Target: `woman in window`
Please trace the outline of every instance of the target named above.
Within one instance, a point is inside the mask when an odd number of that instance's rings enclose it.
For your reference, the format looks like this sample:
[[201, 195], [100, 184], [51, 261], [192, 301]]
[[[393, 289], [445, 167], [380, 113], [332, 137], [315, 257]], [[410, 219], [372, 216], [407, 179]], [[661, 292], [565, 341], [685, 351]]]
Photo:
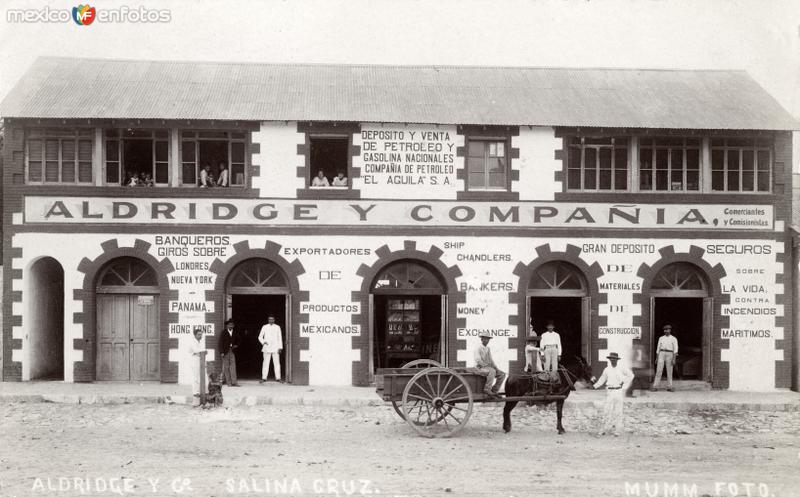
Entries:
[[229, 180], [229, 173], [226, 165], [223, 161], [219, 163], [218, 177], [216, 185], [220, 187], [230, 187]]
[[317, 176], [313, 180], [311, 186], [314, 187], [329, 187], [330, 184], [327, 178], [324, 174], [323, 170], [319, 169]]

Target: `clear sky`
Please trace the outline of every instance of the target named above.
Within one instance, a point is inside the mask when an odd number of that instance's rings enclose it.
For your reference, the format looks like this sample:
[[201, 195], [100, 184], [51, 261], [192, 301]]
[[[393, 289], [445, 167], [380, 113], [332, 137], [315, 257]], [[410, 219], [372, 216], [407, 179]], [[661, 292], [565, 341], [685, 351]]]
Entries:
[[29, 8], [72, 9], [78, 2], [27, 0], [0, 0], [3, 12], [0, 22], [0, 96], [4, 96], [38, 55], [114, 58], [234, 61], [536, 66], [745, 69], [794, 116], [800, 119], [800, 0], [557, 0], [529, 1], [445, 0], [284, 0], [102, 1], [89, 4], [99, 10], [124, 6], [170, 10], [171, 22], [158, 24], [126, 23], [79, 25], [75, 23], [7, 23], [6, 9]]

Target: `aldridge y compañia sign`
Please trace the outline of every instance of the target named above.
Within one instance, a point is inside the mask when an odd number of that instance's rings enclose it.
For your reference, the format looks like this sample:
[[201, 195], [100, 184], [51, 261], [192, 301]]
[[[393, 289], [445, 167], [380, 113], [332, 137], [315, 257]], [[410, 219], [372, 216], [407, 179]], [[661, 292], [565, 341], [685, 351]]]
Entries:
[[574, 203], [544, 202], [480, 202], [373, 200], [328, 200], [310, 201], [279, 199], [170, 199], [90, 197], [51, 197], [31, 196], [25, 198], [24, 223], [122, 224], [222, 224], [319, 225], [417, 226], [424, 225], [449, 226], [506, 226], [656, 228], [745, 230], [771, 230], [773, 226], [773, 210], [771, 205], [721, 205]]

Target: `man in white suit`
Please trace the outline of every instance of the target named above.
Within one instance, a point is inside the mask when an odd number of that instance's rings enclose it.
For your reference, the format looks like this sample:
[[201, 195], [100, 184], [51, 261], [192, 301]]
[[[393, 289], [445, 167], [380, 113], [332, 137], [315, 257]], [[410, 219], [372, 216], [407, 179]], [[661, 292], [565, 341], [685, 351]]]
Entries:
[[270, 360], [274, 361], [275, 376], [276, 380], [282, 383], [280, 360], [279, 354], [283, 347], [283, 344], [280, 325], [275, 324], [274, 316], [268, 316], [268, 323], [262, 326], [258, 339], [262, 346], [263, 359], [262, 370], [262, 377], [259, 383], [265, 383], [269, 372]]

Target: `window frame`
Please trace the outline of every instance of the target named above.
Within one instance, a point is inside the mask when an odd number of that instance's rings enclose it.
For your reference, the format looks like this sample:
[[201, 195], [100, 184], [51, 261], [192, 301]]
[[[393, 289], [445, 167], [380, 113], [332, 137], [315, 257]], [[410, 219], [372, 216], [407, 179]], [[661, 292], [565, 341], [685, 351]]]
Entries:
[[[307, 163], [307, 169], [309, 177], [305, 179], [305, 189], [311, 191], [347, 191], [353, 189], [352, 174], [352, 157], [353, 137], [352, 133], [307, 133], [308, 146]], [[312, 163], [313, 140], [340, 140], [346, 142], [346, 153], [347, 159], [346, 170], [347, 186], [334, 186], [331, 179], [328, 186], [312, 186], [312, 182], [316, 176], [316, 169]]]
[[[637, 191], [644, 193], [668, 194], [673, 193], [686, 193], [691, 194], [704, 192], [705, 183], [707, 179], [704, 173], [704, 141], [702, 136], [645, 136], [639, 138], [637, 146], [637, 166], [638, 178]], [[666, 152], [667, 164], [666, 172], [667, 178], [667, 189], [658, 189], [658, 174], [660, 170], [657, 166], [659, 151]], [[681, 188], [674, 188], [673, 173], [678, 170], [672, 166], [675, 151], [681, 151]], [[697, 169], [689, 169], [689, 150], [696, 151], [697, 155]], [[651, 168], [642, 168], [644, 154], [642, 152], [643, 148], [651, 150], [650, 157]], [[652, 173], [650, 188], [642, 188], [643, 173], [646, 170]], [[697, 188], [689, 189], [689, 171], [697, 171]], [[663, 144], [664, 140], [672, 141], [681, 139], [681, 144]], [[697, 141], [696, 145], [689, 143], [690, 140]]]
[[[200, 168], [199, 148], [202, 141], [227, 141], [227, 163], [229, 179], [229, 188], [246, 188], [248, 183], [250, 162], [248, 152], [250, 140], [250, 134], [247, 130], [229, 129], [192, 129], [179, 129], [177, 140], [178, 145], [177, 164], [174, 166], [179, 168], [179, 187], [184, 188], [199, 187]], [[194, 152], [194, 161], [184, 161], [184, 149], [187, 143], [193, 144]], [[193, 163], [194, 175], [194, 182], [186, 182], [185, 167]], [[242, 149], [242, 161], [233, 162], [234, 150], [234, 144], [241, 145]], [[234, 165], [241, 166], [242, 182], [235, 184]], [[202, 136], [202, 134], [224, 133], [225, 137], [215, 136]], [[241, 137], [235, 136], [241, 133]]]
[[[65, 185], [90, 186], [94, 184], [94, 167], [95, 135], [94, 128], [85, 127], [55, 128], [38, 127], [25, 129], [25, 145], [24, 176], [26, 184], [41, 185]], [[57, 161], [58, 181], [47, 181], [47, 162], [55, 162], [47, 159], [47, 142], [57, 141], [58, 157]], [[74, 181], [67, 181], [63, 180], [65, 159], [64, 154], [64, 142], [74, 142], [74, 154], [72, 162], [73, 174]], [[39, 161], [31, 161], [31, 148], [32, 142], [39, 142], [41, 146], [41, 154]], [[40, 162], [40, 180], [31, 180], [31, 162]], [[81, 142], [88, 142], [90, 147], [89, 160], [80, 160]], [[89, 165], [89, 179], [81, 182], [81, 165]]]
[[[624, 135], [613, 135], [609, 136], [585, 134], [567, 136], [566, 141], [566, 169], [565, 190], [569, 192], [586, 192], [599, 193], [628, 192], [632, 191], [632, 137]], [[600, 152], [604, 149], [610, 150], [611, 163], [610, 174], [610, 189], [601, 188], [601, 172], [605, 169], [600, 166]], [[595, 188], [586, 188], [586, 149], [595, 150]], [[616, 188], [616, 172], [617, 150], [624, 150], [626, 159], [625, 172], [625, 188]], [[572, 167], [570, 151], [576, 148], [580, 149], [580, 167]], [[573, 170], [580, 171], [579, 188], [570, 188], [570, 175]], [[586, 143], [587, 139], [592, 140], [610, 140], [610, 144], [592, 143]], [[580, 139], [579, 145], [571, 142], [576, 139]], [[624, 144], [617, 144], [616, 140], [624, 140]]]
[[[140, 128], [118, 127], [103, 127], [101, 131], [103, 146], [103, 157], [102, 168], [103, 184], [107, 186], [124, 186], [124, 167], [125, 162], [124, 151], [126, 140], [150, 140], [152, 153], [151, 176], [155, 187], [171, 187], [171, 130], [167, 128]], [[158, 182], [157, 168], [159, 164], [166, 164], [166, 182]], [[118, 181], [109, 181], [109, 163], [116, 163]], [[165, 143], [167, 147], [166, 154], [166, 160], [158, 160], [158, 143]], [[110, 142], [116, 142], [117, 155], [115, 160], [109, 160]], [[125, 132], [148, 133], [150, 136], [125, 136]], [[166, 136], [157, 136], [161, 132], [166, 132]]]
[[[509, 136], [473, 135], [466, 135], [464, 139], [464, 192], [511, 192], [512, 173], [511, 154], [511, 140]], [[505, 172], [505, 185], [502, 187], [492, 187], [488, 186], [489, 180], [489, 171], [487, 166], [488, 160], [493, 157], [489, 155], [490, 145], [493, 143], [497, 144], [502, 143], [504, 148]], [[472, 187], [470, 184], [470, 168], [469, 163], [470, 157], [470, 144], [473, 142], [482, 142], [484, 145], [484, 158], [483, 173], [486, 187]]]
[[[771, 138], [748, 136], [721, 136], [711, 138], [709, 142], [709, 168], [711, 177], [709, 179], [709, 192], [716, 194], [734, 193], [739, 194], [769, 194], [773, 193], [774, 164], [773, 142]], [[730, 172], [729, 167], [729, 157], [733, 151], [738, 152], [738, 176], [739, 188], [733, 191], [729, 187]], [[743, 190], [745, 176], [744, 161], [745, 152], [752, 152], [752, 170], [753, 190]], [[758, 189], [760, 172], [759, 165], [759, 152], [767, 152], [767, 190]], [[714, 151], [723, 151], [723, 169], [715, 169]], [[722, 172], [723, 189], [714, 189], [714, 172]], [[731, 140], [752, 142], [748, 145], [729, 145]], [[722, 145], [713, 143], [722, 140]], [[760, 146], [759, 141], [767, 142]]]

